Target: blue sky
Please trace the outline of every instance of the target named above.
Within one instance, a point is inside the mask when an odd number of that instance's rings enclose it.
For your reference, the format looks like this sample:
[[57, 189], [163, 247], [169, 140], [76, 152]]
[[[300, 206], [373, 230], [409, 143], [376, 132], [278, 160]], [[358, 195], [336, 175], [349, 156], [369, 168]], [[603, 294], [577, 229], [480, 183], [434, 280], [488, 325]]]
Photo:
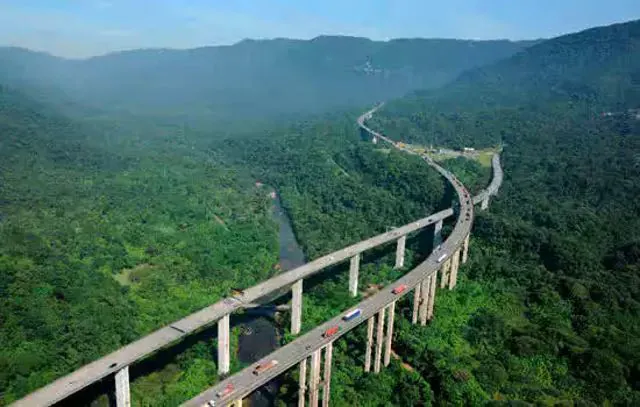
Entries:
[[84, 57], [125, 49], [155, 47], [187, 48], [205, 45], [231, 44], [245, 38], [312, 38], [321, 34], [353, 35], [381, 39], [404, 37], [491, 39], [547, 38], [591, 27], [640, 18], [640, 0], [365, 0], [101, 0], [0, 0], [0, 45], [16, 45], [69, 57]]

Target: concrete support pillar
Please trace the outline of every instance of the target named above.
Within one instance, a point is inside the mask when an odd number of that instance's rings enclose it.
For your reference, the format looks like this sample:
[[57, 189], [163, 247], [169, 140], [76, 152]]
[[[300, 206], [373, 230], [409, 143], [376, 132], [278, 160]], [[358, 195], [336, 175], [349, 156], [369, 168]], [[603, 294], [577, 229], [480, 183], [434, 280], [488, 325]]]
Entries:
[[320, 370], [321, 348], [311, 354], [311, 362], [309, 392], [309, 407], [318, 407], [319, 393], [320, 374]]
[[357, 297], [358, 287], [358, 279], [360, 259], [360, 252], [352, 257], [350, 261], [349, 284], [349, 292], [352, 297]]
[[378, 319], [377, 332], [375, 353], [374, 368], [374, 373], [379, 373], [381, 366], [382, 348], [383, 342], [384, 326], [385, 308], [382, 308], [378, 313]]
[[369, 373], [371, 366], [371, 359], [373, 340], [374, 322], [375, 316], [369, 318], [368, 322], [367, 331], [367, 340], [365, 352], [365, 362], [364, 371]]
[[375, 136], [374, 135], [372, 140], [373, 144], [377, 144], [378, 140], [379, 139]]
[[431, 275], [430, 278], [430, 291], [427, 309], [427, 318], [428, 320], [432, 320], [433, 316], [435, 299], [436, 294], [437, 276], [437, 269], [436, 272]]
[[428, 312], [428, 304], [430, 292], [431, 291], [430, 286], [431, 278], [427, 278], [422, 281], [421, 286], [422, 284], [421, 291], [421, 299], [419, 311], [420, 323], [422, 326], [426, 325], [427, 318]]
[[444, 288], [448, 285], [449, 281], [449, 277], [451, 265], [451, 259], [447, 259], [444, 263], [442, 267], [441, 280], [440, 288]]
[[402, 268], [404, 265], [405, 249], [406, 239], [406, 235], [404, 235], [397, 240], [397, 244], [396, 257], [395, 268]]
[[229, 325], [230, 317], [228, 313], [218, 321], [218, 370], [219, 374], [223, 375], [229, 373], [230, 365], [230, 342]]
[[465, 264], [467, 262], [468, 258], [468, 252], [469, 246], [470, 234], [465, 237], [463, 244], [462, 258], [461, 260], [462, 264]]
[[307, 362], [308, 358], [306, 358], [300, 362], [299, 369], [299, 392], [298, 407], [305, 407], [306, 389], [307, 389], [306, 385], [307, 373]]
[[332, 365], [332, 342], [329, 342], [325, 348], [324, 373], [323, 390], [322, 407], [329, 407], [330, 395], [331, 369]]
[[300, 279], [292, 285], [292, 298], [291, 321], [291, 334], [296, 335], [300, 333], [301, 326], [302, 308], [303, 285], [303, 281], [304, 280]]
[[234, 401], [233, 401], [231, 405], [233, 407], [242, 407], [242, 399], [238, 399]]
[[437, 248], [436, 247], [442, 243], [442, 232], [443, 221], [441, 220], [435, 224], [434, 230], [433, 245], [433, 249]]
[[128, 365], [115, 374], [115, 379], [116, 407], [130, 407], [131, 405], [130, 397], [129, 378], [129, 370]]
[[457, 250], [454, 254], [451, 260], [451, 269], [449, 279], [449, 289], [451, 289], [455, 288], [457, 281], [457, 277], [459, 264], [460, 250]]
[[391, 356], [391, 352], [393, 332], [394, 322], [395, 308], [396, 302], [394, 301], [387, 307], [388, 309], [387, 327], [385, 348], [384, 361], [384, 366], [388, 366], [390, 362]]
[[488, 209], [489, 205], [489, 196], [487, 195], [481, 202], [481, 209], [484, 210]]
[[416, 324], [418, 320], [419, 309], [421, 297], [421, 283], [419, 283], [414, 289], [413, 307], [412, 314], [412, 324]]

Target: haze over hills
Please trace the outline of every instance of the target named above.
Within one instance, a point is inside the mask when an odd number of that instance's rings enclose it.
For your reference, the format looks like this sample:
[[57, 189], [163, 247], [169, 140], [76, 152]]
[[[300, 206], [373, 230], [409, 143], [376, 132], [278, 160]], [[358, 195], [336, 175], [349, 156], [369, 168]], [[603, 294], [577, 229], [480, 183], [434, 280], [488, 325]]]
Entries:
[[370, 103], [402, 95], [411, 90], [437, 87], [453, 79], [462, 71], [510, 56], [535, 42], [531, 41], [481, 41], [426, 39], [400, 39], [384, 42], [355, 37], [322, 36], [309, 40], [245, 40], [231, 46], [220, 46], [183, 50], [154, 49], [120, 52], [82, 60], [68, 60], [17, 48], [0, 48], [0, 83], [34, 87], [40, 91], [56, 89], [71, 99], [84, 105], [112, 111], [158, 115], [221, 118], [263, 115], [306, 113]]
[[[394, 130], [423, 141], [479, 146], [500, 142], [501, 134], [492, 131], [504, 117], [495, 112], [515, 112], [519, 110], [541, 110], [569, 103], [575, 108], [582, 107], [585, 114], [596, 115], [610, 111], [617, 112], [640, 107], [640, 19], [631, 22], [595, 28], [556, 38], [534, 45], [511, 57], [491, 64], [466, 71], [455, 80], [436, 90], [420, 90], [387, 104], [382, 116], [395, 117]], [[443, 124], [449, 130], [444, 130], [439, 124]]]
[[[438, 293], [437, 316], [427, 328], [409, 324], [410, 304], [398, 302], [394, 347], [404, 365], [395, 359], [379, 376], [362, 372], [365, 331], [350, 334], [335, 347], [331, 403], [347, 405], [502, 405], [514, 400], [546, 405], [640, 405], [640, 122], [624, 109], [639, 107], [639, 20], [564, 36], [537, 44], [426, 40], [402, 40], [380, 43], [357, 38], [323, 37], [310, 41], [247, 41], [231, 46], [182, 51], [146, 50], [113, 54], [77, 62], [17, 49], [1, 50], [0, 80], [38, 99], [0, 87], [0, 241], [0, 334], [0, 404], [7, 403], [160, 326], [227, 295], [231, 287], [247, 287], [273, 274], [278, 258], [277, 230], [264, 189], [253, 187], [256, 179], [277, 188], [305, 254], [313, 258], [432, 212], [447, 196], [443, 181], [416, 158], [359, 141], [351, 115], [345, 113], [258, 132], [251, 138], [213, 138], [216, 128], [197, 134], [181, 123], [163, 127], [151, 119], [140, 120], [135, 132], [121, 121], [69, 121], [46, 103], [166, 116], [166, 123], [183, 114], [241, 118], [290, 111], [314, 112], [356, 103], [366, 103], [421, 86], [434, 87], [458, 76], [451, 83], [390, 102], [370, 123], [393, 138], [452, 147], [506, 144], [502, 157], [506, 180], [489, 211], [476, 211], [468, 263], [461, 269], [458, 287]], [[151, 370], [132, 374], [132, 398], [142, 405], [178, 405], [217, 380], [213, 340], [196, 338]], [[355, 304], [347, 291], [348, 273], [335, 273], [325, 281], [305, 285], [304, 325], [320, 323]], [[395, 248], [373, 260], [362, 257], [360, 284], [389, 284], [406, 271], [392, 268]], [[490, 170], [461, 158], [443, 161], [471, 191], [486, 184]], [[278, 405], [293, 405], [298, 389], [295, 375], [284, 377]], [[408, 243], [407, 268], [425, 254], [420, 242]], [[616, 109], [623, 114], [603, 117], [595, 113]], [[495, 46], [510, 48], [501, 61]]]

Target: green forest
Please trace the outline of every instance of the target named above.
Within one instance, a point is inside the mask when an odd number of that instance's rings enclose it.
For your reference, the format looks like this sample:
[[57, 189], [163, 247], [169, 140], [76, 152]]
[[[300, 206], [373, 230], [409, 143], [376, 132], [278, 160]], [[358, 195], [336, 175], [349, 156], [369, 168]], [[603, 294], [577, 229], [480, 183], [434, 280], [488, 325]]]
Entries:
[[[266, 130], [256, 131], [255, 123], [236, 123], [233, 131], [217, 127], [190, 126], [187, 122], [104, 114], [42, 102], [15, 84], [0, 87], [0, 370], [0, 405], [5, 405], [67, 373], [163, 325], [221, 299], [234, 287], [248, 287], [278, 272], [278, 230], [267, 189], [254, 186], [258, 180], [278, 191], [301, 246], [309, 260], [450, 206], [453, 196], [441, 178], [420, 159], [361, 140], [355, 121], [364, 108], [287, 122], [277, 120]], [[378, 375], [363, 374], [364, 325], [335, 343], [331, 403], [338, 406], [519, 405], [640, 405], [640, 176], [640, 122], [635, 109], [640, 108], [640, 21], [584, 31], [538, 43], [510, 58], [466, 72], [440, 89], [417, 92], [388, 103], [371, 121], [371, 126], [398, 140], [455, 148], [503, 145], [504, 183], [488, 211], [476, 211], [469, 262], [461, 267], [457, 289], [438, 291], [434, 320], [426, 327], [410, 325], [410, 300], [401, 301], [396, 310], [394, 350], [398, 357]], [[205, 331], [171, 350], [132, 366], [132, 402], [136, 406], [178, 405], [217, 381], [215, 339]], [[358, 302], [348, 296], [346, 266], [337, 266], [305, 285], [303, 332]], [[360, 286], [390, 283], [429, 254], [432, 230], [427, 230], [408, 241], [408, 262], [403, 270], [393, 270], [394, 245], [372, 251], [362, 260]], [[443, 161], [474, 193], [490, 182], [489, 169], [462, 158]], [[276, 405], [293, 405], [297, 398], [297, 371], [283, 378]], [[107, 396], [97, 392], [70, 405], [108, 405]], [[283, 342], [290, 340], [287, 315], [282, 318]], [[239, 330], [234, 328], [234, 351]], [[242, 367], [235, 359], [231, 370]]]

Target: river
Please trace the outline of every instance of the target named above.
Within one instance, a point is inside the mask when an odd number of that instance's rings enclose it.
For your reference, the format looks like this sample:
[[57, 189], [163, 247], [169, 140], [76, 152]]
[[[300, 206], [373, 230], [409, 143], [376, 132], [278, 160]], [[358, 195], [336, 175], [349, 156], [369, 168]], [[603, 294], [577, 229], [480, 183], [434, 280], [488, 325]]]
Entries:
[[[239, 341], [238, 359], [244, 363], [252, 363], [272, 352], [280, 345], [279, 341], [280, 333], [274, 319], [274, 312], [269, 310], [259, 310], [260, 314], [244, 323]], [[305, 256], [297, 241], [291, 225], [290, 220], [282, 206], [279, 197], [274, 198], [273, 216], [279, 225], [279, 263], [282, 271], [286, 271], [297, 267], [305, 263]], [[274, 407], [280, 384], [279, 379], [275, 379], [253, 393], [249, 398], [250, 407]]]

